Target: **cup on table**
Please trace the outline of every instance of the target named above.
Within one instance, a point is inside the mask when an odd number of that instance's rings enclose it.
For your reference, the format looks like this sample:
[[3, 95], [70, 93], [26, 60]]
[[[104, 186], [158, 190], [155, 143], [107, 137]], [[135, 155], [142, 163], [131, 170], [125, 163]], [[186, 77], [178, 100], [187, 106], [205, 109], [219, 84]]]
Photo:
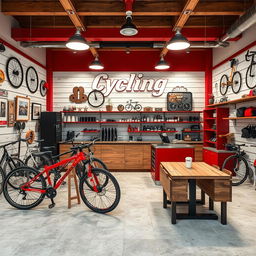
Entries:
[[186, 168], [192, 168], [192, 157], [186, 157], [185, 160], [185, 164]]

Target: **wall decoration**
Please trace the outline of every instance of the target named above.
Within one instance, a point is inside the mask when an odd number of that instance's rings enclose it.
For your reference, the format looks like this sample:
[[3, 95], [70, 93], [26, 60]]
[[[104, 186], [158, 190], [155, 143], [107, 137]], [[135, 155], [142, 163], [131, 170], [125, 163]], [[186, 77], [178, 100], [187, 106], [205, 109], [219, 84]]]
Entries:
[[101, 91], [97, 90], [95, 90], [91, 91], [88, 95], [88, 101], [89, 105], [96, 108], [96, 107], [100, 107], [105, 101], [105, 97], [103, 93]]
[[121, 104], [120, 105], [119, 104], [117, 108], [120, 112], [124, 110], [124, 106]]
[[31, 93], [35, 93], [37, 91], [39, 82], [38, 76], [37, 72], [34, 67], [31, 66], [27, 69], [26, 74], [26, 83], [27, 87]]
[[6, 74], [9, 82], [14, 88], [18, 88], [22, 85], [23, 79], [23, 70], [22, 66], [20, 62], [17, 58], [13, 57], [12, 57], [8, 59], [6, 66]]
[[4, 82], [5, 80], [5, 76], [4, 71], [0, 69], [0, 84]]
[[41, 111], [41, 104], [36, 103], [32, 103], [31, 119], [32, 120], [38, 120], [40, 119]]
[[30, 99], [28, 97], [16, 96], [16, 121], [27, 121], [29, 120], [30, 108]]
[[250, 64], [247, 69], [246, 74], [246, 79], [245, 79], [247, 87], [250, 89], [252, 89], [256, 87], [256, 62], [255, 58], [256, 54], [256, 51], [250, 51], [248, 50], [245, 56], [245, 60], [248, 61], [250, 61]]
[[46, 81], [42, 80], [40, 83], [40, 93], [42, 97], [45, 97], [46, 93], [47, 95], [48, 87], [48, 83]]
[[128, 111], [132, 111], [132, 110], [136, 111], [140, 111], [142, 110], [142, 106], [137, 102], [133, 102], [132, 99], [126, 102], [128, 103], [125, 105], [125, 110]]
[[192, 109], [192, 93], [190, 92], [169, 92], [167, 95], [167, 110], [170, 111], [191, 111]]
[[112, 82], [109, 78], [108, 74], [98, 74], [94, 79], [92, 85], [92, 89], [94, 90], [98, 90], [103, 92], [104, 96], [106, 96], [110, 95], [114, 88], [116, 92], [144, 92], [146, 91], [151, 92], [152, 96], [157, 97], [161, 96], [163, 93], [165, 89], [168, 82], [168, 79], [156, 79], [158, 80], [150, 79], [143, 79], [143, 74], [140, 73], [138, 74], [131, 73], [129, 79], [113, 79]]
[[8, 91], [3, 89], [0, 89], [0, 97], [8, 97]]
[[14, 100], [8, 100], [8, 123], [7, 123], [9, 127], [13, 127], [15, 122], [15, 104]]
[[0, 98], [0, 126], [6, 126], [7, 124], [7, 99], [4, 99]]
[[86, 102], [87, 100], [87, 95], [84, 94], [84, 88], [82, 87], [74, 87], [73, 90], [73, 94], [71, 94], [69, 98], [71, 102], [77, 103], [77, 104]]

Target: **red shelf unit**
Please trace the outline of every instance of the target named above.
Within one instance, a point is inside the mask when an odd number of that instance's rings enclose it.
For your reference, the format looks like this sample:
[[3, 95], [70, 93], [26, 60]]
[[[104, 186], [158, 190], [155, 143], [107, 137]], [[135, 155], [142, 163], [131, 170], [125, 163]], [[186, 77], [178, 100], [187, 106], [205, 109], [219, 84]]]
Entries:
[[[212, 108], [208, 109], [205, 109], [204, 112], [204, 147], [213, 147], [218, 150], [223, 150], [225, 149], [226, 139], [224, 138], [220, 138], [219, 135], [223, 135], [228, 133], [229, 131], [229, 122], [230, 121], [222, 119], [229, 116], [229, 109], [227, 108]], [[214, 142], [210, 140], [212, 138], [216, 138], [216, 141]]]
[[80, 132], [87, 133], [99, 133], [101, 131], [99, 130], [95, 130], [93, 131], [82, 131]]
[[144, 113], [175, 113], [173, 114], [178, 113], [202, 113], [202, 111], [59, 111], [62, 113], [90, 113], [88, 114], [93, 113], [121, 113], [119, 114], [126, 113], [139, 113], [137, 114]]
[[178, 131], [128, 131], [128, 133], [175, 133]]
[[81, 122], [77, 121], [71, 122], [64, 121], [64, 122], [61, 123], [67, 124], [82, 123], [90, 124], [90, 123], [94, 124], [96, 123], [100, 124], [109, 123], [127, 123], [127, 124], [131, 123], [135, 123], [139, 124], [144, 123], [159, 123], [157, 124], [166, 123], [193, 123], [191, 124], [196, 123], [203, 123], [200, 121], [183, 121], [175, 122], [170, 121], [156, 122], [151, 121], [153, 122], [148, 121], [150, 122], [142, 122], [128, 121], [130, 122], [124, 121], [120, 121], [110, 122], [106, 121], [90, 122]]

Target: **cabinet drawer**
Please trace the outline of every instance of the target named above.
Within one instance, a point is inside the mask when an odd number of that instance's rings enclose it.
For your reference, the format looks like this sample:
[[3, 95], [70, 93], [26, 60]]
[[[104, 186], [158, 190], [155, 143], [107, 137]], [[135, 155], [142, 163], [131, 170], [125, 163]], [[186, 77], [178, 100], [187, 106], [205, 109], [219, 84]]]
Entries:
[[124, 145], [101, 145], [101, 159], [104, 163], [105, 162], [109, 169], [125, 169], [124, 150]]
[[203, 152], [203, 158], [204, 162], [205, 162], [210, 165], [217, 165], [218, 167], [218, 154], [215, 152], [208, 150], [204, 149]]
[[125, 145], [124, 149], [125, 169], [143, 169], [143, 146], [141, 145]]
[[162, 166], [160, 166], [160, 179], [161, 185], [162, 185], [164, 190], [167, 195], [167, 196], [170, 200], [171, 189], [170, 185], [171, 185], [170, 179], [169, 177]]

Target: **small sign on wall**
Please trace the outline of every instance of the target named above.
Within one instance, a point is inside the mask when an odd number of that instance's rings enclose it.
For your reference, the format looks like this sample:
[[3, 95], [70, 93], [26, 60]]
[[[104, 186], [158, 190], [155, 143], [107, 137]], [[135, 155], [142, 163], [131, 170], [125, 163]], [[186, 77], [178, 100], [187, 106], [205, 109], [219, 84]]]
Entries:
[[6, 126], [7, 124], [7, 99], [2, 99], [4, 98], [0, 99], [0, 126]]
[[0, 89], [0, 97], [8, 97], [8, 91], [3, 89]]

